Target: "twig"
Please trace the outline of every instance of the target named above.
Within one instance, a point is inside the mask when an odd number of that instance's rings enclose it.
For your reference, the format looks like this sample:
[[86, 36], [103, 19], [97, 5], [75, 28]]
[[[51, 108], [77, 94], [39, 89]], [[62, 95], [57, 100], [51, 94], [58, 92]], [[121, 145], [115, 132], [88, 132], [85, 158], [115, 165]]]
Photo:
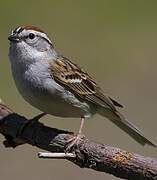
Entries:
[[[146, 157], [133, 153], [128, 152], [117, 148], [108, 146], [104, 144], [99, 144], [89, 140], [84, 137], [77, 145], [73, 150], [71, 155], [66, 155], [65, 150], [68, 140], [75, 135], [71, 132], [66, 131], [48, 127], [39, 122], [29, 123], [29, 120], [24, 117], [12, 112], [7, 106], [0, 104], [0, 133], [4, 135], [6, 139], [3, 144], [7, 147], [15, 147], [22, 144], [27, 143], [29, 144], [51, 152], [50, 154], [40, 153], [40, 157], [47, 157], [64, 158], [74, 163], [80, 167], [85, 168], [89, 168], [93, 169], [97, 171], [106, 172], [112, 174], [117, 177], [128, 179], [139, 180], [157, 180], [157, 159], [153, 158]], [[61, 152], [63, 154], [57, 154]]]
[[50, 159], [48, 158], [53, 159], [63, 159], [72, 158], [76, 158], [76, 155], [72, 153], [53, 153], [39, 152], [38, 155], [39, 158], [46, 158]]

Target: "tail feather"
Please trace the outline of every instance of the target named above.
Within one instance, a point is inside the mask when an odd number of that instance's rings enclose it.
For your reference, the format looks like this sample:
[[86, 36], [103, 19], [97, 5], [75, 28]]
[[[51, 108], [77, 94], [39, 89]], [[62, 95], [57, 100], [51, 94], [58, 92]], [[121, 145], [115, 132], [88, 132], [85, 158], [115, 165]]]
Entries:
[[122, 114], [117, 111], [114, 112], [110, 110], [104, 110], [106, 111], [101, 111], [100, 114], [106, 117], [119, 127], [121, 129], [127, 133], [129, 135], [136, 141], [142, 145], [144, 146], [146, 144], [151, 145], [149, 146], [157, 147], [157, 145], [151, 141], [147, 139], [137, 127], [127, 120], [126, 119]]

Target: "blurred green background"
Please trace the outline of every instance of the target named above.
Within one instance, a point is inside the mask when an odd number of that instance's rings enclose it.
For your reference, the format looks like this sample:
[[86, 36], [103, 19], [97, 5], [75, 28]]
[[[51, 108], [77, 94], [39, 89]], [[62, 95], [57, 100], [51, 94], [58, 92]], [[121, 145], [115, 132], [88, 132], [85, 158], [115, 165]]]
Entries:
[[[129, 120], [141, 128], [145, 135], [157, 142], [157, 134], [156, 130], [157, 122], [156, 118], [157, 106], [157, 73], [156, 69], [157, 65], [157, 1], [148, 1], [140, 0], [136, 1], [122, 0], [99, 0], [95, 1], [87, 0], [73, 1], [67, 0], [23, 1], [16, 0], [12, 1], [6, 0], [1, 0], [0, 5], [0, 43], [0, 96], [4, 101], [10, 107], [15, 111], [29, 117], [36, 115], [39, 111], [24, 101], [17, 91], [12, 78], [8, 56], [8, 51], [9, 43], [7, 38], [12, 29], [19, 25], [25, 24], [38, 26], [47, 32], [57, 48], [60, 52], [80, 65], [94, 77], [104, 90], [108, 94], [116, 99], [126, 107], [121, 110]], [[73, 179], [77, 180], [81, 179], [94, 180], [98, 178], [99, 180], [106, 179], [110, 180], [117, 179], [112, 176], [102, 173], [85, 169], [81, 169], [69, 162], [62, 160], [42, 160], [37, 158], [37, 153], [39, 149], [28, 145], [24, 145], [15, 149], [5, 149], [2, 144], [3, 138], [1, 135], [0, 140], [0, 163], [1, 161], [0, 175], [1, 179], [6, 180], [11, 179], [22, 180], [28, 180]], [[93, 118], [86, 121], [84, 128], [84, 134], [90, 139], [104, 143], [148, 156], [157, 156], [157, 151], [153, 148], [147, 146], [142, 147], [134, 141], [109, 121], [97, 115]], [[50, 126], [77, 131], [79, 124], [79, 119], [65, 119], [48, 116], [41, 121]]]

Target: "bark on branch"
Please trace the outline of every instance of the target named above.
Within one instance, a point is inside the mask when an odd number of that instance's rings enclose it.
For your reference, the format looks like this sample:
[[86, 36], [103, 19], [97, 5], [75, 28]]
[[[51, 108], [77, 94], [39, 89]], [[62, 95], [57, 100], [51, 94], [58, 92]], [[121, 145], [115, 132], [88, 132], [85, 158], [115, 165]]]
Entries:
[[[6, 106], [0, 103], [0, 133], [4, 135], [5, 139], [4, 143], [5, 147], [15, 147], [22, 144], [27, 143], [31, 145], [36, 146], [47, 151], [54, 153], [57, 153], [57, 157], [55, 154], [51, 154], [51, 155], [59, 158], [64, 158], [74, 163], [82, 168], [90, 168], [99, 171], [109, 173], [117, 177], [128, 179], [139, 180], [157, 180], [157, 159], [143, 156], [137, 154], [131, 153], [121, 149], [113, 147], [108, 146], [104, 144], [99, 144], [89, 140], [84, 137], [77, 146], [73, 150], [69, 155], [65, 153], [65, 148], [69, 139], [75, 135], [71, 132], [48, 127], [43, 124], [39, 122], [33, 123], [29, 123], [29, 120], [26, 118], [13, 112]], [[39, 155], [42, 157], [50, 157], [44, 153]], [[58, 153], [61, 153], [59, 157], [58, 157]]]

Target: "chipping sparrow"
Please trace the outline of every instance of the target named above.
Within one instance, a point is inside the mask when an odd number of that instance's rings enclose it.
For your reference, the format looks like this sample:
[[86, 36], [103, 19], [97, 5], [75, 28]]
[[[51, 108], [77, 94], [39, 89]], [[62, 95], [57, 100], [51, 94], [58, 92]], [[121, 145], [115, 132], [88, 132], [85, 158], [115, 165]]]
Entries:
[[88, 118], [97, 113], [105, 117], [106, 117], [114, 123], [120, 128], [127, 133], [134, 139], [142, 145], [148, 144], [155, 147], [156, 145], [146, 138], [143, 135], [139, 129], [131, 123], [124, 118], [124, 116], [117, 111], [116, 107], [123, 107], [117, 102], [108, 96], [104, 95], [103, 91], [101, 89], [93, 79], [77, 65], [73, 63], [67, 58], [61, 55], [56, 52], [53, 45], [51, 41], [48, 37], [46, 33], [38, 28], [31, 26], [20, 26], [15, 29], [8, 38], [10, 41], [9, 57], [10, 59], [12, 72], [17, 88], [25, 100], [38, 109], [47, 114], [62, 117], [74, 117], [82, 119], [80, 128], [79, 133], [80, 135], [83, 126], [84, 118]]

